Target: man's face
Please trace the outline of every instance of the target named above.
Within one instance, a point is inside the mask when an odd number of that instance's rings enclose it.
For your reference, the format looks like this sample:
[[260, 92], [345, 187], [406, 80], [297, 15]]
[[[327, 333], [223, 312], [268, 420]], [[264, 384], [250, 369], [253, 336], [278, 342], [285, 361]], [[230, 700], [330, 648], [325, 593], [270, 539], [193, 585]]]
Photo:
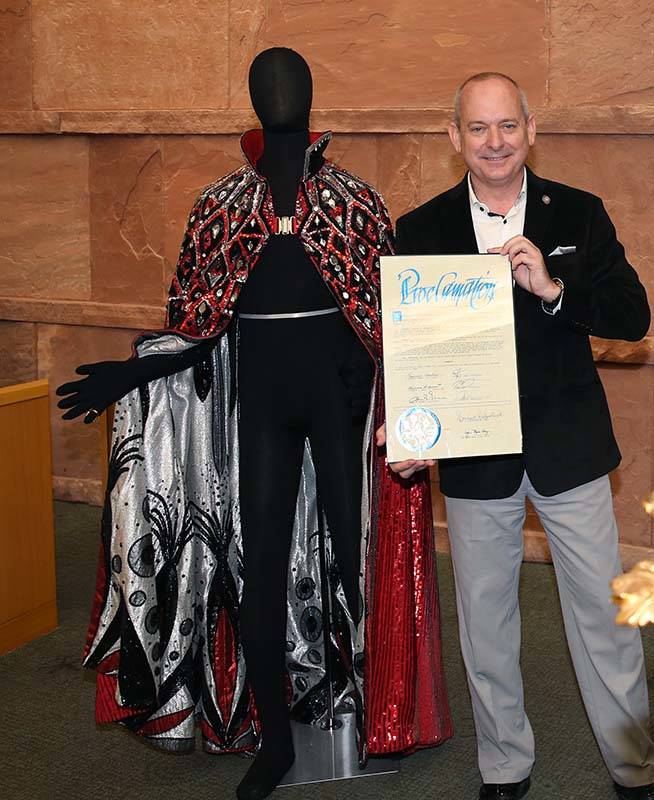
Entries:
[[525, 120], [521, 107], [518, 92], [512, 84], [502, 79], [490, 78], [482, 81], [469, 84], [464, 88], [461, 99], [461, 115], [460, 128], [451, 122], [448, 130], [452, 142], [457, 152], [461, 153], [470, 172], [480, 185], [496, 189], [512, 185], [521, 176], [530, 146], [535, 141], [536, 129], [534, 117]]

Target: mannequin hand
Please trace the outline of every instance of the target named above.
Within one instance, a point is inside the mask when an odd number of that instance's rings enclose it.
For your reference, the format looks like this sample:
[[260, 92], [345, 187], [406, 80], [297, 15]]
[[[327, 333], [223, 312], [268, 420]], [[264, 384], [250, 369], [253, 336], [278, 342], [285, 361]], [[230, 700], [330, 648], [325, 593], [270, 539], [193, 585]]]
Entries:
[[498, 253], [502, 255], [508, 255], [510, 260], [514, 279], [519, 286], [547, 303], [551, 303], [559, 296], [561, 289], [550, 277], [541, 252], [532, 242], [522, 235], [511, 237], [501, 248], [490, 248], [487, 253]]
[[190, 368], [209, 357], [218, 337], [213, 337], [181, 352], [151, 355], [141, 358], [133, 357], [123, 361], [109, 361], [83, 365], [76, 369], [76, 373], [88, 376], [81, 380], [63, 384], [56, 390], [56, 394], [65, 397], [57, 404], [61, 409], [70, 409], [63, 415], [63, 419], [71, 419], [83, 414], [89, 414], [83, 421], [89, 424], [112, 403], [123, 397], [136, 387]]
[[62, 384], [56, 389], [56, 394], [64, 398], [58, 402], [58, 408], [69, 409], [62, 415], [64, 419], [72, 419], [93, 410], [99, 413], [83, 421], [90, 423], [112, 403], [119, 399], [140, 383], [138, 372], [138, 359], [129, 359], [125, 361], [110, 361], [81, 365], [74, 371], [78, 374], [88, 376], [83, 379]]
[[[408, 479], [415, 473], [435, 465], [436, 461], [432, 459], [426, 460], [411, 459], [397, 462], [389, 462], [389, 466], [392, 471], [398, 474], [404, 479]], [[386, 429], [384, 423], [376, 432], [376, 443], [378, 447], [384, 446], [386, 442]]]

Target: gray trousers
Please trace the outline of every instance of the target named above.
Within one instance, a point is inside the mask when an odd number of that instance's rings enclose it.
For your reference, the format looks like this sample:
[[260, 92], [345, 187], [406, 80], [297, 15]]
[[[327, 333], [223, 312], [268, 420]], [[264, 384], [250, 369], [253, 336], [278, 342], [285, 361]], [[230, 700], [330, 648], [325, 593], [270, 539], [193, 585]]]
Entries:
[[521, 637], [518, 587], [523, 551], [522, 528], [526, 514], [525, 499], [531, 500], [546, 532], [556, 573], [567, 639], [589, 720], [612, 779], [625, 786], [639, 786], [654, 781], [654, 749], [649, 734], [649, 706], [640, 631], [615, 625], [616, 608], [611, 604], [610, 580], [622, 571], [618, 551], [618, 537], [608, 476], [549, 498], [538, 494], [525, 474], [519, 490], [511, 497], [495, 500], [445, 499], [455, 578], [461, 646], [469, 684], [478, 743], [478, 761], [484, 783], [516, 782], [530, 774], [534, 760], [534, 736], [524, 708], [522, 679], [519, 662]]

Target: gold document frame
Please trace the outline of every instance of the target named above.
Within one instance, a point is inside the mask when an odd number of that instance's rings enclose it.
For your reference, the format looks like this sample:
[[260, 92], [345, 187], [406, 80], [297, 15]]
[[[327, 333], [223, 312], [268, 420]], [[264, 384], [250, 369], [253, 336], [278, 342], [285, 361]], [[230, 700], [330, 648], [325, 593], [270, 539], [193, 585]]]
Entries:
[[522, 451], [511, 266], [507, 257], [492, 254], [446, 256], [382, 256], [381, 261], [382, 318], [388, 461], [478, 456], [518, 453]]

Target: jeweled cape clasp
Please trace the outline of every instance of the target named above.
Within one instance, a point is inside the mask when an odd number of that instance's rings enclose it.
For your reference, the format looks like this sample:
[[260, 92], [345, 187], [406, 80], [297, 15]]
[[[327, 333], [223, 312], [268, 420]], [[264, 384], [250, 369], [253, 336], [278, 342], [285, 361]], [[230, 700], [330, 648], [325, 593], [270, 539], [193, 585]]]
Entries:
[[280, 235], [289, 235], [296, 234], [298, 230], [297, 220], [295, 216], [275, 217], [276, 229], [273, 234]]

